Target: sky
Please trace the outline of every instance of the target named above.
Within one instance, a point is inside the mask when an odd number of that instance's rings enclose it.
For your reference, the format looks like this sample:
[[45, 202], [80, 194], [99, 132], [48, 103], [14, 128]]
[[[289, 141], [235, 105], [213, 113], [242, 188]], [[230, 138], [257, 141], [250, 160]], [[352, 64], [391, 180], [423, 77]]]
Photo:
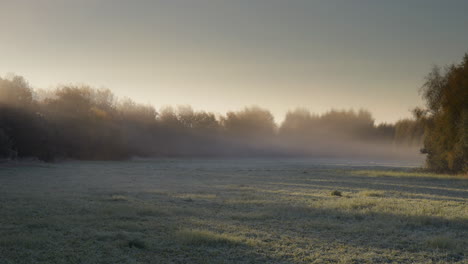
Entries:
[[65, 84], [88, 84], [98, 88], [109, 88], [120, 97], [129, 97], [140, 103], [149, 103], [158, 108], [169, 105], [190, 105], [196, 110], [206, 110], [222, 114], [230, 110], [239, 110], [246, 106], [257, 105], [271, 110], [279, 123], [287, 111], [300, 106], [318, 114], [331, 109], [366, 109], [372, 112], [377, 122], [391, 122], [411, 116], [410, 109], [423, 104], [418, 91], [424, 81], [424, 77], [434, 65], [457, 64], [468, 50], [468, 0], [392, 0], [287, 0], [79, 0], [0, 0], [0, 76], [4, 77], [12, 73], [25, 77], [33, 88], [52, 88]]

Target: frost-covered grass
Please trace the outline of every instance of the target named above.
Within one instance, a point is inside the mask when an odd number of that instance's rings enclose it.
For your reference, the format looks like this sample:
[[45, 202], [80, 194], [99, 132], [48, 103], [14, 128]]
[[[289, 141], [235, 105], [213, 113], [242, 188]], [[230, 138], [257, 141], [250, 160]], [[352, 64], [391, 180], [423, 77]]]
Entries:
[[123, 162], [70, 162], [55, 164], [34, 164], [0, 167], [0, 263], [390, 263], [468, 263], [468, 180], [462, 177], [452, 177], [414, 172], [407, 168], [383, 167], [358, 167], [315, 164], [305, 160], [201, 160], [139, 160]]
[[372, 177], [383, 177], [387, 176], [392, 177], [411, 177], [434, 178], [445, 179], [450, 178], [468, 178], [468, 176], [462, 174], [458, 175], [446, 174], [440, 174], [428, 172], [420, 171], [411, 171], [389, 170], [383, 171], [381, 170], [358, 170], [353, 172], [353, 174], [358, 175], [362, 175]]

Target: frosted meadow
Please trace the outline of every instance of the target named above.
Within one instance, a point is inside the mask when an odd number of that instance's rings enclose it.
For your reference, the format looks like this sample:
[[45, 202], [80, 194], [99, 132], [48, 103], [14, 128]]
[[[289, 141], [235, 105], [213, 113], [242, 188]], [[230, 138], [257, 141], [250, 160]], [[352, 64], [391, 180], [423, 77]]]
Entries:
[[141, 159], [121, 162], [88, 162], [76, 161], [51, 164], [37, 163], [7, 163], [0, 166], [0, 263], [261, 263], [467, 263], [468, 231], [468, 179], [458, 176], [441, 175], [416, 172], [414, 168], [391, 165], [328, 162], [300, 159], [174, 159], [149, 160]]

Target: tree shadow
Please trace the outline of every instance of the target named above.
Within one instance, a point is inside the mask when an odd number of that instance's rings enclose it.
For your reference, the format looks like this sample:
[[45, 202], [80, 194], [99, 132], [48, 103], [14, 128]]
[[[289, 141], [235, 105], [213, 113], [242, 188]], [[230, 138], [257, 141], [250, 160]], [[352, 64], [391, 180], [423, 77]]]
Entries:
[[[449, 219], [433, 216], [412, 216], [370, 211], [366, 212], [358, 211], [352, 212], [336, 209], [316, 208], [304, 206], [292, 206], [284, 203], [276, 205], [268, 204], [260, 206], [247, 207], [243, 204], [230, 204], [223, 210], [234, 212], [233, 214], [252, 213], [253, 211], [262, 216], [258, 218], [253, 217], [247, 218], [235, 217], [227, 218], [213, 217], [204, 220], [209, 227], [211, 223], [219, 222], [221, 226], [233, 225], [240, 229], [251, 229], [265, 233], [278, 233], [278, 239], [284, 238], [286, 233], [288, 238], [284, 242], [285, 244], [292, 243], [290, 238], [294, 238], [298, 241], [318, 241], [322, 244], [330, 245], [330, 247], [342, 245], [364, 250], [372, 249], [376, 251], [385, 250], [403, 252], [411, 254], [416, 253], [429, 256], [436, 250], [442, 250], [443, 254], [432, 256], [432, 261], [444, 261], [448, 262], [464, 260], [466, 256], [462, 249], [468, 245], [462, 238], [454, 238], [454, 236], [465, 233], [468, 228], [468, 221], [464, 219]], [[440, 245], [430, 245], [428, 239], [441, 233], [446, 234], [450, 232], [448, 248], [436, 248]], [[315, 247], [311, 244], [306, 246]], [[275, 229], [270, 228], [274, 225]]]

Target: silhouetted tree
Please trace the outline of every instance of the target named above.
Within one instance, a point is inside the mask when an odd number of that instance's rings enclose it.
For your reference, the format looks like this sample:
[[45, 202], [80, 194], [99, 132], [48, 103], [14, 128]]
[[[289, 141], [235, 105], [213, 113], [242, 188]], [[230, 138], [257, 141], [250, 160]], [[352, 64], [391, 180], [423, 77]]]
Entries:
[[243, 110], [236, 112], [228, 112], [225, 118], [222, 119], [222, 123], [227, 132], [232, 135], [238, 137], [257, 138], [261, 138], [270, 137], [275, 134], [276, 125], [274, 121], [273, 115], [267, 110], [255, 106], [253, 107], [248, 107]]

